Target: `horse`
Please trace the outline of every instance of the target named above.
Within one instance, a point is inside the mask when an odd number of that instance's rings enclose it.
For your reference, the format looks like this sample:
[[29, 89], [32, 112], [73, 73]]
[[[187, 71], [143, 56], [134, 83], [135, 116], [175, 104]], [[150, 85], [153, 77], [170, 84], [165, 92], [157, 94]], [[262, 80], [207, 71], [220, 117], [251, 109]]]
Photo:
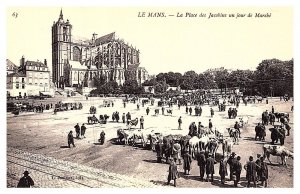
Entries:
[[232, 139], [235, 145], [237, 143], [238, 145], [239, 138], [238, 140], [239, 135], [237, 130], [234, 128], [227, 128], [230, 138], [232, 138]]
[[195, 157], [196, 147], [197, 149], [197, 154], [198, 152], [199, 144], [200, 140], [201, 139], [196, 136], [195, 136], [190, 139], [189, 140], [189, 144], [191, 155], [194, 159]]
[[99, 123], [99, 120], [97, 118], [97, 116], [96, 118], [93, 114], [93, 116], [89, 116], [87, 117], [88, 121], [89, 124], [91, 121], [91, 124], [95, 124], [96, 122]]
[[223, 140], [222, 145], [223, 156], [225, 157], [225, 151], [226, 153], [227, 158], [232, 152], [232, 150], [234, 143], [231, 138], [227, 138]]
[[264, 157], [268, 157], [267, 158], [271, 165], [272, 164], [270, 160], [270, 155], [276, 156], [280, 156], [282, 161], [281, 164], [286, 166], [287, 165], [286, 162], [287, 158], [290, 157], [293, 159], [293, 152], [289, 151], [285, 146], [274, 145], [266, 144], [264, 146], [263, 144], [263, 149]]

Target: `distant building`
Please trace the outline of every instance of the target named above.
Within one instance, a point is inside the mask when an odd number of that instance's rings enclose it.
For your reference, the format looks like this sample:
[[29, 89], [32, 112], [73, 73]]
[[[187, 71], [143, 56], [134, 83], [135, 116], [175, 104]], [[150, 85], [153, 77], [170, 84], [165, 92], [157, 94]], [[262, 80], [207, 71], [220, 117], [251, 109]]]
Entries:
[[[140, 63], [139, 57], [140, 51], [117, 37], [116, 37], [115, 32], [97, 38], [97, 34], [93, 34], [92, 39], [80, 38], [73, 35], [72, 30], [73, 27], [69, 21], [69, 20], [64, 21], [62, 10], [57, 21], [53, 23], [52, 30], [52, 79], [56, 86], [60, 88], [69, 87], [94, 87], [94, 77], [98, 77], [102, 76], [106, 78], [106, 81], [115, 81], [120, 85], [124, 84], [125, 80], [130, 79], [136, 79], [140, 84], [144, 81], [147, 73], [145, 69], [138, 67]], [[132, 71], [127, 73], [126, 71]]]
[[12, 62], [8, 59], [6, 59], [6, 73], [7, 75], [13, 73], [15, 73], [18, 69], [18, 67]]
[[15, 72], [7, 75], [7, 87], [6, 85], [7, 93], [7, 97], [26, 97], [28, 94], [26, 84], [26, 75], [21, 72]]
[[[47, 66], [47, 61], [44, 59], [44, 63], [37, 61], [26, 61], [23, 56], [20, 61], [20, 67], [15, 66], [17, 70], [13, 73], [7, 74], [7, 96], [18, 97], [34, 96], [42, 94], [46, 94], [48, 95], [51, 90], [50, 83], [50, 72]], [[8, 71], [11, 69], [8, 69], [12, 65], [7, 65], [7, 70]], [[7, 61], [11, 63], [8, 59]]]

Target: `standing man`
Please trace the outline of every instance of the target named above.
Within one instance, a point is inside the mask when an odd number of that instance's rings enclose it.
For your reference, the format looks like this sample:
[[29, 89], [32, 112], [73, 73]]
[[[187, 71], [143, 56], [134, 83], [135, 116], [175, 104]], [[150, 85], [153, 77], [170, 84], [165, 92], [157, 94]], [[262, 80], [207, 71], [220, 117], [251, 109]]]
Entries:
[[239, 135], [239, 138], [241, 138], [240, 126], [238, 122], [237, 120], [234, 126], [234, 129], [236, 129]]
[[86, 128], [84, 124], [82, 124], [81, 129], [81, 136], [84, 138], [86, 138], [85, 135]]
[[140, 121], [140, 129], [144, 129], [144, 120], [143, 116], [141, 116]]
[[209, 130], [212, 131], [213, 125], [211, 119], [209, 119]]
[[[191, 156], [188, 152], [188, 150], [186, 150], [183, 156], [183, 164], [184, 174], [190, 175], [189, 174], [191, 167], [192, 160]], [[187, 174], [186, 172], [187, 170]]]
[[220, 162], [219, 170], [219, 174], [221, 178], [221, 184], [225, 184], [225, 176], [227, 176], [227, 162], [224, 158], [224, 156], [222, 156]]
[[75, 147], [73, 134], [71, 130], [68, 135], [68, 147], [70, 148], [71, 143], [73, 146], [74, 147]]
[[215, 116], [214, 115], [214, 111], [211, 107], [210, 109], [211, 117]]
[[204, 151], [202, 151], [204, 150], [200, 151], [200, 153], [197, 158], [198, 165], [200, 170], [200, 180], [203, 181], [203, 179], [205, 172], [206, 158], [204, 154]]
[[234, 161], [233, 168], [233, 173], [234, 187], [237, 187], [237, 183], [238, 184], [240, 180], [240, 176], [242, 168], [242, 166], [240, 162], [241, 158], [240, 156], [237, 156], [236, 160]]
[[206, 181], [209, 182], [209, 176], [211, 176], [211, 182], [213, 182], [214, 178], [213, 179], [214, 169], [214, 158], [213, 160], [212, 156], [210, 152], [208, 155], [208, 157], [206, 161], [206, 174], [207, 176]]
[[174, 187], [178, 186], [176, 184], [176, 180], [178, 177], [177, 165], [176, 164], [173, 160], [173, 158], [168, 159], [170, 160], [169, 171], [168, 177], [168, 181], [167, 184], [169, 185], [171, 180], [174, 180]]
[[162, 115], [164, 115], [164, 111], [165, 109], [162, 105]]
[[103, 145], [105, 140], [105, 133], [103, 129], [100, 134], [100, 137], [99, 141], [100, 139], [100, 144]]
[[228, 159], [227, 163], [229, 164], [230, 168], [230, 180], [233, 180], [233, 169], [234, 163], [235, 163], [237, 159], [234, 157], [236, 156], [235, 152], [232, 152], [232, 153]]
[[186, 106], [186, 111], [187, 115], [189, 110], [187, 104]]
[[267, 164], [264, 160], [264, 157], [262, 156], [260, 157], [261, 165], [261, 169], [260, 167], [261, 173], [261, 177], [262, 185], [264, 185], [264, 187], [267, 187], [268, 177], [268, 168]]
[[76, 134], [76, 138], [80, 138], [80, 127], [78, 123], [74, 126]]
[[146, 112], [147, 116], [148, 115], [150, 111], [149, 107], [147, 107]]
[[271, 111], [274, 115], [275, 110], [274, 112], [274, 107], [272, 106]]
[[29, 187], [34, 186], [34, 182], [33, 180], [29, 175], [29, 173], [26, 169], [26, 172], [25, 170], [23, 174], [25, 175], [19, 180], [17, 187], [20, 188], [31, 188]]
[[248, 182], [247, 185], [247, 187], [250, 187], [250, 182], [253, 182], [254, 183], [254, 187], [256, 187], [256, 166], [257, 166], [253, 160], [253, 156], [251, 156], [250, 155], [249, 160], [244, 166], [245, 171], [246, 169], [246, 178]]
[[200, 123], [202, 122], [198, 122], [198, 136], [201, 137], [204, 133], [203, 128], [204, 126]]
[[157, 154], [157, 163], [162, 163], [163, 151], [163, 145], [160, 139], [156, 144], [155, 146], [155, 150]]
[[181, 115], [178, 120], [178, 129], [181, 130], [181, 126], [182, 122]]
[[190, 106], [189, 110], [190, 116], [192, 113], [192, 108]]
[[125, 113], [123, 113], [122, 118], [122, 122], [125, 123]]
[[199, 111], [199, 115], [200, 117], [202, 113], [202, 109], [200, 105]]

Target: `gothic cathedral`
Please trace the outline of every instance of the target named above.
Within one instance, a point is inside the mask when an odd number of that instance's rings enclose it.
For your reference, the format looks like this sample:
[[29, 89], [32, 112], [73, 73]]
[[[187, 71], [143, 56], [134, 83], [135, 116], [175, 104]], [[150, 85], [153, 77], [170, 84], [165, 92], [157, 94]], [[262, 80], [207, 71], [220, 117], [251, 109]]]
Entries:
[[146, 69], [139, 67], [139, 50], [138, 50], [127, 44], [122, 40], [115, 37], [115, 32], [106, 35], [101, 37], [97, 38], [97, 34], [94, 33], [91, 39], [76, 38], [72, 33], [72, 26], [68, 20], [64, 21], [62, 10], [61, 11], [58, 21], [53, 23], [52, 30], [52, 79], [55, 85], [60, 88], [64, 88], [65, 86], [72, 87], [94, 87], [94, 77], [100, 78], [100, 75], [108, 81], [116, 81], [120, 86], [128, 79], [136, 79], [139, 84], [146, 80], [148, 75]]

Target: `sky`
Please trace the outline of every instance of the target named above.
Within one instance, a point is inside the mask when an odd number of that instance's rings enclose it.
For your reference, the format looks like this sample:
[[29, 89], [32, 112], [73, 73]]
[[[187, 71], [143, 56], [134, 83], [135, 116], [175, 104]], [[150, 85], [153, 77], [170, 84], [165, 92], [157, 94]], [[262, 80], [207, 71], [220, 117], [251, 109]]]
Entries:
[[[93, 33], [97, 33], [99, 37], [115, 31], [116, 35], [140, 50], [140, 66], [145, 67], [151, 75], [170, 71], [183, 73], [190, 70], [199, 73], [211, 68], [223, 67], [229, 69], [249, 69], [254, 70], [261, 61], [265, 59], [277, 58], [281, 60], [289, 60], [293, 58], [293, 9], [289, 7], [165, 7], [66, 7], [9, 7], [6, 9], [7, 21], [7, 58], [19, 66], [19, 59], [24, 55], [25, 59], [42, 61], [46, 58], [51, 69], [51, 27], [54, 21], [57, 21], [62, 8], [64, 20], [68, 19], [73, 26], [72, 35], [77, 36], [91, 38]], [[167, 17], [137, 17], [143, 12], [147, 15], [151, 12], [164, 12]], [[252, 13], [253, 17], [228, 18], [230, 13], [237, 14], [245, 14]], [[272, 17], [256, 18], [255, 13], [270, 13]], [[228, 17], [219, 17], [207, 18], [211, 14], [227, 14]], [[197, 17], [185, 17], [187, 13], [197, 14]], [[207, 17], [198, 17], [202, 13]], [[184, 17], [176, 17], [182, 13]], [[14, 13], [19, 14], [15, 17]]]

